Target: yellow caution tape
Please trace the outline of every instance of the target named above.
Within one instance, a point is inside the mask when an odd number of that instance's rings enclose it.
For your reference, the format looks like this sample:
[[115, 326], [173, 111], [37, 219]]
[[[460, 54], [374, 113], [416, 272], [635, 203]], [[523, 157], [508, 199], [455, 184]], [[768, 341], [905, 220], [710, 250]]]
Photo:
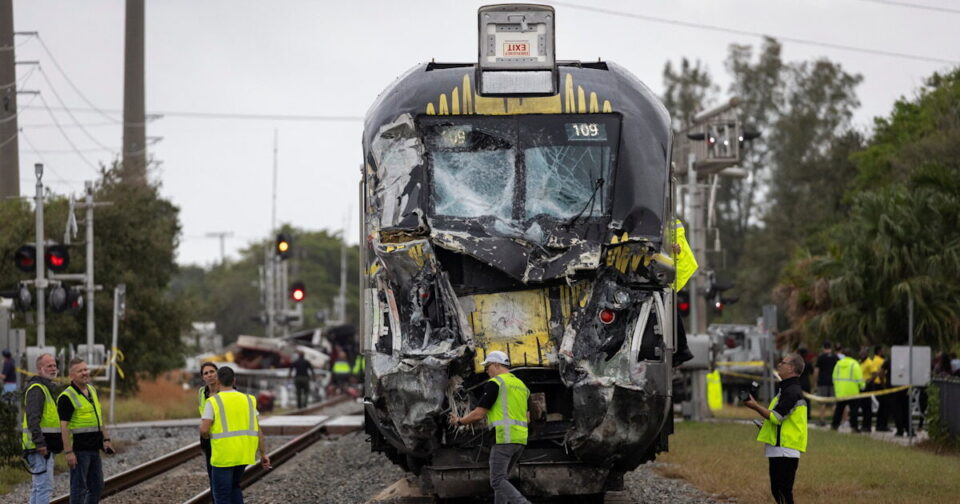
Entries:
[[[59, 383], [63, 384], [71, 382], [68, 376], [61, 376], [60, 377], [56, 377], [51, 380], [52, 382]], [[26, 376], [31, 377], [36, 376], [40, 376], [36, 373], [34, 373], [22, 368], [16, 368], [17, 372]]]
[[121, 379], [125, 379], [125, 375], [122, 369], [119, 365], [119, 363], [124, 361], [125, 357], [122, 351], [116, 347], [112, 347], [112, 355], [110, 363], [115, 367], [118, 374]]
[[840, 398], [834, 397], [823, 397], [804, 392], [804, 396], [811, 401], [826, 403], [835, 403], [845, 401], [867, 398], [874, 396], [889, 394], [908, 389], [910, 387], [905, 385], [892, 388], [868, 392], [864, 392], [857, 394]]
[[722, 375], [743, 378], [756, 380], [763, 381], [770, 381], [771, 378], [760, 375], [733, 372], [729, 371], [717, 370]]
[[732, 367], [736, 366], [743, 367], [765, 367], [766, 363], [764, 361], [757, 360], [753, 361], [719, 361], [714, 364], [717, 366]]

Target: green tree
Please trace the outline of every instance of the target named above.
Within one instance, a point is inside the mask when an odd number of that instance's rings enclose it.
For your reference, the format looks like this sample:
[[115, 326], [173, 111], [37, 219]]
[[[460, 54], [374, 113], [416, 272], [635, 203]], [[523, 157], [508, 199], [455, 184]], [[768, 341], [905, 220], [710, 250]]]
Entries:
[[[848, 131], [852, 111], [860, 104], [854, 92], [862, 77], [846, 73], [840, 65], [825, 60], [791, 63], [777, 71], [782, 77], [779, 90], [772, 90], [763, 85], [744, 86], [743, 90], [753, 90], [758, 95], [746, 103], [757, 102], [755, 115], [757, 124], [768, 123], [763, 141], [754, 146], [745, 163], [751, 176], [741, 181], [731, 181], [728, 186], [740, 212], [726, 211], [731, 261], [741, 302], [732, 307], [733, 314], [748, 319], [760, 311], [760, 306], [771, 301], [771, 293], [783, 268], [789, 261], [795, 247], [804, 244], [805, 238], [842, 217], [844, 192], [856, 174], [847, 156], [861, 147], [860, 135]], [[748, 73], [752, 78], [771, 85], [779, 49], [769, 40], [767, 70]]]
[[914, 299], [917, 341], [947, 349], [960, 342], [960, 195], [960, 112], [955, 105], [960, 101], [960, 69], [945, 75], [934, 75], [914, 100], [900, 99], [888, 118], [876, 119], [877, 131], [864, 150], [851, 156], [858, 171], [855, 185], [846, 196], [853, 204], [848, 217], [822, 234], [827, 245], [823, 253], [808, 252], [797, 256], [782, 279], [777, 292], [797, 316], [791, 329], [814, 340], [829, 337], [855, 344], [904, 343], [907, 332], [907, 298]]
[[664, 66], [663, 73], [664, 94], [662, 100], [671, 117], [674, 130], [681, 131], [685, 129], [694, 115], [705, 109], [706, 105], [710, 103], [717, 90], [706, 67], [698, 59], [692, 66], [687, 58], [682, 58], [678, 69], [674, 70], [672, 63], [668, 61]]

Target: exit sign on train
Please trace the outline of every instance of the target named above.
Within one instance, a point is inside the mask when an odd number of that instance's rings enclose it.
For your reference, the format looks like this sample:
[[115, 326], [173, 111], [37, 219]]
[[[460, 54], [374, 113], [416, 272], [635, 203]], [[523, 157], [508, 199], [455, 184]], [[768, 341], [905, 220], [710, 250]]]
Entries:
[[526, 41], [504, 41], [502, 53], [506, 57], [531, 57], [530, 43]]

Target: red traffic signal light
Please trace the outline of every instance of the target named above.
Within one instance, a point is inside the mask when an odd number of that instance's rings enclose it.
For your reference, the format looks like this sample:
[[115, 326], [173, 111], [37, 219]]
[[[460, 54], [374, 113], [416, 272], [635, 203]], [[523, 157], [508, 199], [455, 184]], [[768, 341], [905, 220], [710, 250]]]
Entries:
[[295, 282], [290, 288], [289, 295], [291, 300], [298, 303], [304, 300], [306, 296], [305, 286], [303, 282]]
[[70, 260], [68, 247], [63, 245], [51, 245], [45, 249], [45, 261], [47, 266], [51, 271], [59, 273], [65, 271], [69, 266]]
[[276, 238], [275, 250], [275, 254], [283, 260], [290, 258], [292, 255], [292, 241], [288, 233], [279, 233]]
[[681, 317], [685, 317], [689, 315], [691, 306], [689, 295], [688, 291], [681, 291], [677, 293], [676, 301], [677, 303], [677, 311]]
[[25, 245], [18, 248], [15, 252], [14, 256], [16, 267], [24, 272], [33, 272], [36, 268], [36, 248], [32, 245]]

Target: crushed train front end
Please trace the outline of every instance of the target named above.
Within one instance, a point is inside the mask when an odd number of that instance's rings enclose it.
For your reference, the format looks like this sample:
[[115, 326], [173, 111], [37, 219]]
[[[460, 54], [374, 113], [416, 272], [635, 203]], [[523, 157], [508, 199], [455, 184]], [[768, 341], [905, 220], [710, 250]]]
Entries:
[[446, 421], [451, 409], [463, 413], [473, 408], [485, 377], [480, 363], [491, 350], [507, 352], [514, 372], [532, 392], [529, 442], [519, 465], [518, 489], [530, 495], [596, 494], [622, 485], [622, 475], [664, 449], [671, 430], [671, 355], [673, 346], [672, 267], [660, 255], [673, 223], [668, 219], [670, 134], [669, 119], [658, 99], [632, 75], [612, 63], [559, 65], [559, 93], [538, 97], [483, 96], [475, 92], [476, 66], [425, 64], [410, 70], [381, 95], [366, 118], [362, 185], [364, 268], [362, 342], [366, 357], [366, 426], [374, 448], [420, 476], [442, 498], [489, 492], [485, 460], [493, 435], [479, 428], [451, 428]]

